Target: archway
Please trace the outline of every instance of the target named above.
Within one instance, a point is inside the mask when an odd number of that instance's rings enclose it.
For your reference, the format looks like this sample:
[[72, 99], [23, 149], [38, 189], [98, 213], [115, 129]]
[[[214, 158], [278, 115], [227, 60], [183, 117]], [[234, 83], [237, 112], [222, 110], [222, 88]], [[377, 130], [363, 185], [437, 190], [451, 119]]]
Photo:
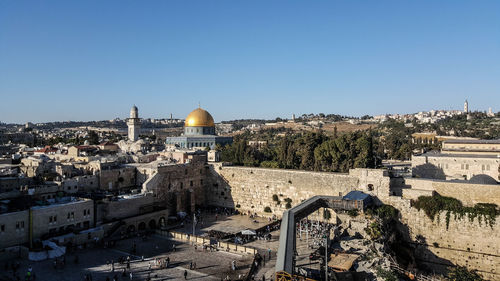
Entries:
[[153, 219], [149, 221], [149, 228], [152, 229], [156, 229], [156, 221]]
[[138, 229], [140, 231], [145, 230], [146, 228], [146, 224], [145, 222], [141, 222], [140, 224], [139, 222]]
[[164, 217], [161, 217], [159, 220], [158, 224], [160, 228], [162, 228], [166, 226], [166, 221]]
[[133, 225], [129, 225], [127, 228], [127, 233], [132, 233], [136, 231], [136, 227]]

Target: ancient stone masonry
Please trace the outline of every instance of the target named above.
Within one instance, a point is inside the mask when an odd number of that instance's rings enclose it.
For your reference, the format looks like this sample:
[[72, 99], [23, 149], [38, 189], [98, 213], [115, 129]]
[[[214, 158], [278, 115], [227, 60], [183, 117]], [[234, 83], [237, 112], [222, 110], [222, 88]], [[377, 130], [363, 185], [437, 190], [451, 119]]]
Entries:
[[[434, 191], [443, 196], [447, 196], [455, 198], [461, 201], [464, 205], [471, 206], [477, 203], [491, 203], [500, 205], [500, 185], [484, 184], [475, 184], [462, 181], [447, 181], [428, 179], [419, 179], [414, 178], [410, 179], [406, 179], [405, 184], [413, 190], [426, 191]], [[417, 199], [415, 198], [407, 198], [410, 199]]]
[[[269, 217], [273, 215], [280, 217], [286, 209], [292, 207], [309, 198], [316, 195], [342, 196], [353, 190], [360, 190], [383, 197], [389, 195], [389, 178], [384, 176], [383, 170], [355, 169], [348, 174], [300, 171], [277, 169], [249, 168], [243, 167], [223, 166], [219, 164], [212, 164], [210, 168], [211, 178], [206, 190], [207, 204], [226, 207], [235, 208], [243, 212], [256, 213], [263, 216]], [[271, 212], [265, 212], [266, 207], [270, 208]]]
[[194, 211], [196, 205], [203, 205], [205, 201], [204, 187], [206, 184], [207, 167], [202, 163], [190, 163], [188, 164], [163, 166], [158, 168], [158, 172], [146, 181], [143, 185], [143, 192], [153, 192], [173, 214], [179, 211]]
[[[396, 189], [384, 170], [358, 169], [351, 170], [349, 174], [331, 173], [225, 166], [218, 164], [210, 164], [208, 169], [205, 188], [206, 204], [225, 207], [235, 208], [245, 213], [249, 212], [268, 217], [275, 215], [280, 218], [289, 201], [291, 207], [315, 195], [328, 195], [335, 196], [344, 195], [352, 190], [360, 190], [375, 196], [383, 203], [392, 205], [401, 212], [402, 232], [406, 234], [405, 240], [416, 246], [417, 259], [432, 268], [441, 270], [452, 264], [464, 265], [472, 269], [477, 269], [486, 278], [492, 280], [500, 279], [498, 268], [500, 268], [500, 228], [496, 222], [492, 228], [482, 220], [481, 224], [476, 217], [472, 222], [468, 218], [456, 219], [452, 213], [448, 229], [446, 227], [446, 214], [442, 213], [433, 223], [424, 212], [411, 207], [411, 200], [392, 195]], [[498, 186], [492, 186], [440, 181], [427, 181], [410, 179], [402, 192], [409, 190], [422, 191], [424, 196], [436, 192], [462, 200], [465, 205], [471, 205], [482, 201], [499, 204], [500, 201], [496, 195]], [[467, 200], [466, 194], [472, 194], [471, 200]], [[267, 206], [271, 212], [264, 212]], [[479, 190], [471, 190], [477, 186]]]
[[449, 221], [448, 230], [446, 224], [446, 212], [441, 212], [433, 221], [425, 214], [423, 210], [419, 211], [410, 205], [410, 201], [398, 198], [392, 198], [386, 203], [390, 203], [400, 210], [402, 223], [407, 228], [410, 241], [415, 245], [417, 250], [416, 254], [419, 261], [438, 271], [443, 270], [452, 263], [455, 264], [478, 270], [484, 278], [491, 280], [500, 280], [500, 227], [498, 222], [491, 226], [487, 224], [483, 218], [481, 221], [476, 217], [472, 222], [466, 215], [461, 219], [452, 214]]

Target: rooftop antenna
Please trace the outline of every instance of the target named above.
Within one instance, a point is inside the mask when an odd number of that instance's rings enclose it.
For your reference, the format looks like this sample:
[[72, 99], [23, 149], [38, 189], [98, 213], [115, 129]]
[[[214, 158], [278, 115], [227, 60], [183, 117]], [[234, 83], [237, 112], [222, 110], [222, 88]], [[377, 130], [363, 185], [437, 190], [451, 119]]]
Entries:
[[201, 105], [199, 101], [199, 108], [201, 108]]

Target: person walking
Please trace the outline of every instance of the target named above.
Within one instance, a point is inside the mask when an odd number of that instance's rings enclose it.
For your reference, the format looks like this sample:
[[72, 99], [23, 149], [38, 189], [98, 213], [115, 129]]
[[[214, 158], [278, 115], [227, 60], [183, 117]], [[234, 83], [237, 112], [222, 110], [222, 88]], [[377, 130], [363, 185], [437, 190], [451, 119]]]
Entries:
[[187, 280], [187, 277], [188, 273], [186, 269], [184, 272], [184, 279]]
[[133, 274], [131, 271], [129, 274], [130, 280], [133, 280]]

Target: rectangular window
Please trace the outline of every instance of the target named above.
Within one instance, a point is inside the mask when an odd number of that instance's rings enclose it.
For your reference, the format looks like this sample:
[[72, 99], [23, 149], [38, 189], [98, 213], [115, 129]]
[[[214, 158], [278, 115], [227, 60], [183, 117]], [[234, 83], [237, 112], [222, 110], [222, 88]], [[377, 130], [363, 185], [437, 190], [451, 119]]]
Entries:
[[5, 232], [5, 225], [0, 225], [0, 230], [1, 232]]
[[71, 218], [74, 219], [74, 212], [71, 212]]
[[57, 216], [54, 216], [54, 220], [53, 218], [54, 222], [57, 222]]
[[461, 168], [463, 171], [464, 167], [464, 164], [461, 164]]
[[70, 213], [68, 211], [67, 218], [68, 219], [70, 219]]
[[490, 165], [487, 165], [486, 168], [487, 171], [491, 170], [490, 169]]
[[18, 222], [16, 222], [16, 229], [19, 229], [20, 227], [20, 223]]
[[466, 164], [466, 170], [469, 170], [469, 164]]
[[190, 185], [192, 188], [193, 184], [193, 181], [190, 181]]
[[53, 219], [53, 217], [51, 215], [49, 218], [49, 223], [52, 223]]
[[21, 221], [21, 228], [24, 229], [24, 221]]

